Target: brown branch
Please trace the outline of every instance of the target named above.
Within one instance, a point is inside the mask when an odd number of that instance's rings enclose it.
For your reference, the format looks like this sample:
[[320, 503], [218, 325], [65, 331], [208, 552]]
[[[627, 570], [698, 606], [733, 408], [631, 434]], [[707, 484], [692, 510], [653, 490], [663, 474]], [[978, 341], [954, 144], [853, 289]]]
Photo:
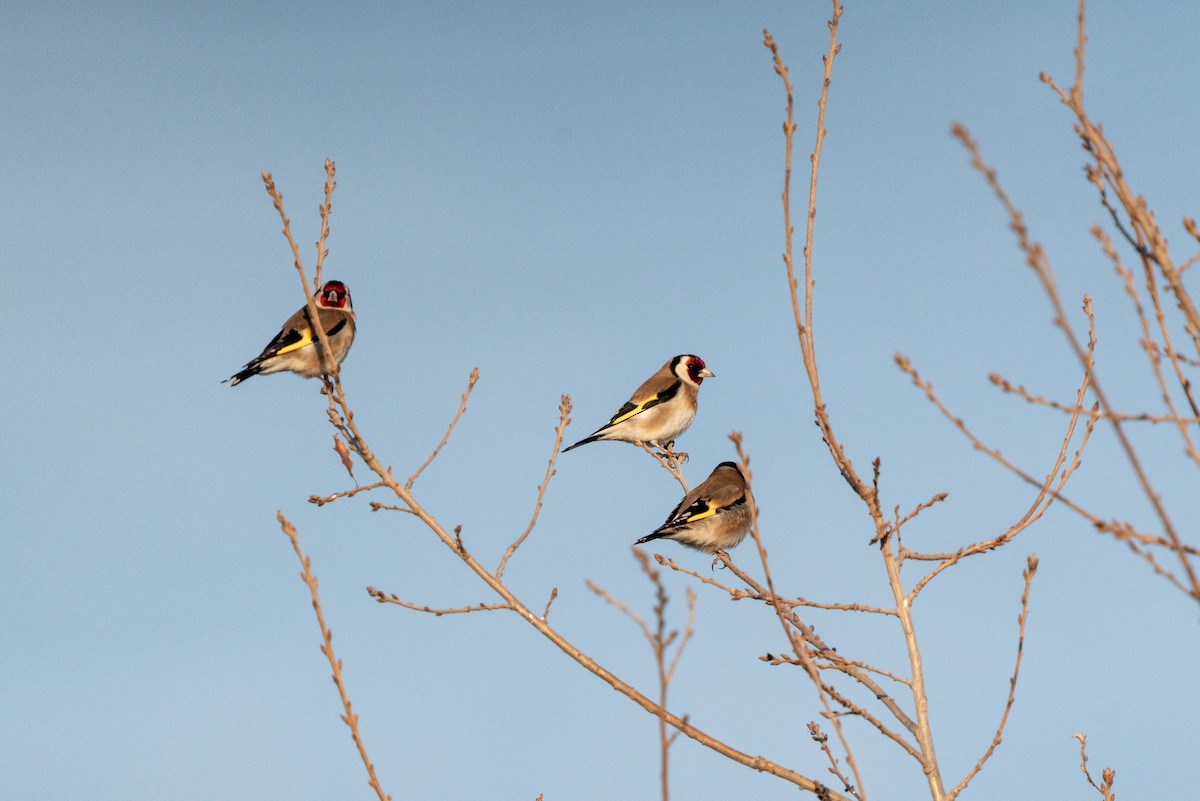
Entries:
[[[1190, 590], [1172, 574], [1161, 567], [1153, 555], [1145, 547], [1161, 547], [1174, 551], [1174, 546], [1168, 539], [1139, 532], [1130, 524], [1119, 521], [1107, 521], [1083, 508], [1052, 487], [1049, 492], [1057, 501], [1087, 520], [1098, 532], [1110, 534], [1127, 545], [1134, 553], [1148, 563], [1152, 570], [1185, 594], [1190, 595]], [[896, 353], [895, 359], [899, 367], [913, 379], [915, 385], [924, 392], [933, 405], [969, 440], [974, 448], [984, 453], [1029, 485], [1040, 488], [1043, 483], [1013, 464], [1003, 456], [1001, 452], [986, 445], [966, 425], [962, 419], [955, 416], [934, 392], [932, 385], [920, 379], [908, 358]], [[904, 559], [928, 561], [941, 561], [953, 558], [954, 553], [921, 553], [904, 550], [902, 554]], [[1192, 556], [1200, 556], [1200, 548], [1183, 545], [1184, 552]], [[1094, 409], [1090, 413], [1094, 418], [1098, 413]]]
[[321, 222], [321, 231], [316, 245], [317, 251], [314, 279], [314, 291], [318, 291], [323, 287], [322, 276], [324, 261], [328, 254], [326, 244], [330, 233], [328, 222], [331, 211], [333, 191], [336, 187], [335, 176], [336, 170], [334, 161], [326, 159], [324, 163], [324, 168], [326, 172], [326, 180], [324, 188], [324, 203], [320, 206], [319, 211]]
[[[666, 709], [669, 687], [682, 656], [694, 633], [695, 619], [695, 593], [687, 587], [688, 619], [681, 639], [677, 630], [667, 633], [665, 612], [669, 601], [660, 573], [651, 566], [649, 556], [641, 549], [633, 546], [632, 551], [642, 571], [654, 586], [656, 602], [654, 607], [655, 625], [653, 629], [624, 603], [590, 580], [585, 582], [589, 590], [620, 611], [638, 626], [654, 654], [659, 684], [659, 707]], [[665, 721], [659, 717], [658, 724], [661, 762], [660, 781], [663, 801], [669, 801], [669, 750], [679, 732], [668, 735]], [[666, 651], [679, 638], [674, 655], [668, 665]]]
[[1021, 600], [1021, 612], [1018, 618], [1019, 634], [1014, 668], [1010, 681], [1010, 688], [1004, 710], [996, 732], [988, 749], [972, 769], [963, 779], [947, 796], [948, 801], [953, 801], [959, 794], [980, 771], [1002, 741], [1002, 736], [1007, 720], [1015, 699], [1015, 691], [1020, 669], [1028, 614], [1028, 602], [1032, 579], [1038, 570], [1038, 560], [1035, 554], [1027, 557], [1027, 567], [1023, 573], [1024, 581], [1024, 588]]
[[[298, 247], [290, 228], [290, 221], [284, 210], [282, 194], [276, 188], [273, 177], [270, 173], [263, 171], [261, 175], [267, 192], [280, 216], [283, 226], [282, 231], [291, 248], [295, 267], [302, 283], [310, 323], [313, 329], [323, 372], [327, 375], [336, 375], [340, 368], [329, 352], [326, 336], [312, 289], [308, 286]], [[326, 192], [332, 193], [333, 162], [327, 160], [325, 164], [327, 175]], [[319, 247], [323, 247], [325, 239], [323, 232]], [[327, 217], [328, 212], [324, 212], [323, 217]]]
[[[1095, 425], [1095, 416], [1089, 416], [1081, 443], [1068, 467], [1059, 478], [1057, 487], [1052, 491], [1055, 479], [1066, 460], [1067, 454], [1087, 391], [1092, 384], [1095, 344], [1094, 315], [1090, 299], [1085, 295], [1083, 308], [1089, 324], [1089, 336], [1081, 385], [1077, 391], [1076, 402], [1053, 467], [1039, 487], [1038, 493], [1025, 514], [1002, 534], [994, 538], [962, 548], [918, 582], [908, 596], [910, 603], [929, 580], [964, 557], [995, 549], [1009, 542], [1043, 515], [1059, 494], [1069, 478], [1081, 463], [1081, 454]], [[960, 430], [968, 432], [961, 420], [952, 417], [934, 393], [932, 385], [922, 380], [907, 358], [897, 354], [895, 358], [899, 366], [939, 409], [956, 423]]]
[[[1062, 331], [1078, 361], [1086, 366], [1087, 353], [1068, 323], [1055, 285], [1052, 268], [1041, 246], [1030, 238], [1021, 214], [1011, 202], [1000, 184], [995, 171], [986, 165], [976, 144], [962, 126], [954, 125], [953, 132], [971, 154], [973, 164], [983, 175], [1010, 217], [1010, 226], [1018, 238], [1019, 247], [1026, 255], [1027, 262], [1038, 277], [1055, 313], [1055, 325]], [[1160, 497], [1153, 487], [1119, 419], [1109, 417], [1109, 421], [1142, 491], [1150, 503], [1179, 559], [1189, 586], [1189, 595], [1200, 602], [1200, 581]], [[1102, 156], [1110, 175], [1123, 186], [1124, 182], [1109, 145], [1087, 119], [1082, 107], [1082, 57], [1085, 41], [1083, 22], [1084, 4], [1081, 0], [1079, 19], [1079, 44], [1076, 51], [1077, 61], [1076, 83], [1068, 94], [1054, 85], [1052, 80], [1043, 74], [1042, 79], [1055, 88], [1080, 119], [1080, 125], [1091, 129], [1091, 133], [1081, 135], [1090, 152], [1094, 152], [1089, 144], [1106, 149]], [[1092, 389], [1102, 410], [1110, 416], [1114, 411], [1097, 378], [1092, 376]], [[1189, 317], [1189, 324], [1199, 332], [1200, 326]], [[1132, 197], [1125, 186], [1122, 197]], [[1194, 337], [1200, 351], [1200, 340]], [[1161, 247], [1165, 255], [1165, 240]]]
[[816, 722], [809, 722], [807, 727], [812, 738], [818, 744], [830, 763], [828, 770], [842, 782], [845, 791], [857, 798], [861, 799], [861, 797], [839, 768], [837, 760], [828, 746], [828, 737], [822, 731]]
[[1072, 735], [1080, 744], [1081, 769], [1090, 785], [1101, 795], [1103, 801], [1115, 801], [1115, 794], [1111, 791], [1115, 780], [1115, 770], [1111, 768], [1104, 768], [1102, 772], [1101, 784], [1097, 785], [1087, 768], [1088, 758], [1086, 754], [1086, 736], [1079, 733]]
[[563, 440], [563, 434], [566, 427], [571, 421], [569, 416], [572, 409], [571, 396], [563, 395], [560, 402], [559, 413], [560, 417], [555, 434], [555, 440], [549, 459], [545, 476], [537, 491], [537, 497], [534, 509], [527, 527], [507, 549], [500, 562], [495, 573], [497, 580], [501, 579], [508, 561], [532, 531], [536, 524], [543, 504], [546, 490], [551, 479], [555, 474], [555, 465]]
[[[817, 651], [812, 655], [817, 661], [818, 670], [833, 670], [846, 673], [849, 666], [872, 672], [904, 685], [911, 687], [911, 682], [907, 679], [861, 661], [848, 660], [830, 652], [823, 652]], [[804, 666], [801, 661], [783, 654], [777, 654], [768, 653], [758, 659], [773, 666], [784, 664], [798, 666]], [[831, 660], [835, 660], [822, 662], [819, 660]]]
[[743, 447], [743, 439], [740, 432], [734, 431], [728, 436], [735, 446], [746, 483], [747, 504], [751, 517], [751, 527], [750, 532], [756, 547], [767, 588], [769, 601], [796, 657], [801, 661], [818, 692], [819, 698], [825, 709], [826, 717], [830, 719], [846, 757], [846, 761], [854, 773], [859, 791], [852, 794], [861, 801], [865, 801], [865, 792], [859, 772], [851, 750], [838, 717], [834, 715], [817, 668], [811, 659], [807, 649], [790, 623], [790, 619], [795, 616], [795, 611], [783, 603], [775, 590], [766, 551], [759, 527], [757, 506], [754, 500], [752, 489], [752, 472], [750, 468], [750, 460]]
[[421, 605], [402, 600], [395, 593], [387, 593], [369, 585], [366, 589], [367, 593], [379, 603], [388, 603], [412, 610], [432, 614], [439, 617], [444, 615], [461, 614], [479, 611], [508, 610], [512, 608], [507, 604], [487, 604], [483, 603], [453, 608], [433, 608], [426, 605]]
[[552, 588], [552, 589], [545, 606], [541, 620], [545, 623], [548, 619], [548, 615], [552, 604], [558, 595], [558, 591], [556, 587]]
[[[338, 376], [333, 376], [331, 382], [330, 402], [345, 412], [339, 417], [352, 433], [355, 446], [364, 462], [429, 530], [450, 550], [518, 616], [580, 666], [648, 712], [659, 717], [691, 739], [723, 756], [757, 771], [771, 774], [809, 792], [816, 792], [819, 785], [814, 780], [764, 757], [747, 754], [727, 744], [663, 708], [612, 673], [579, 649], [519, 600], [505, 584], [475, 559], [464, 547], [458, 529], [452, 534], [431, 514], [418, 503], [409, 490], [395, 480], [374, 455], [361, 435], [347, 405]], [[827, 797], [832, 801], [848, 801], [840, 793], [830, 793]]]
[[333, 493], [327, 496], [310, 495], [308, 501], [319, 507], [332, 502], [341, 498], [345, 498], [352, 497], [362, 492], [373, 490], [384, 486], [383, 482], [377, 482], [372, 484], [359, 486], [351, 490]]
[[1165, 238], [1144, 198], [1134, 193], [1126, 182], [1114, 148], [1104, 136], [1101, 127], [1092, 122], [1084, 107], [1083, 96], [1084, 55], [1087, 40], [1085, 30], [1086, 0], [1080, 0], [1077, 22], [1076, 72], [1074, 82], [1068, 91], [1062, 90], [1048, 74], [1042, 72], [1039, 77], [1058, 94], [1061, 102], [1071, 110], [1077, 121], [1075, 129], [1085, 149], [1095, 160], [1088, 170], [1089, 181], [1099, 190], [1104, 201], [1106, 187], [1113, 191], [1126, 214], [1133, 232], [1131, 242], [1144, 260], [1153, 260], [1159, 267], [1185, 317], [1194, 343], [1200, 353], [1200, 315], [1182, 283], [1180, 271], [1174, 267]]
[[[1053, 89], [1077, 119], [1075, 129], [1085, 149], [1095, 161], [1088, 167], [1088, 178], [1106, 201], [1105, 188], [1111, 189], [1127, 215], [1133, 233], [1134, 245], [1147, 271], [1151, 270], [1150, 260], [1157, 265], [1184, 316], [1194, 349], [1200, 355], [1200, 314], [1183, 284], [1181, 272], [1174, 267], [1165, 238], [1144, 198], [1134, 193], [1127, 183], [1113, 147], [1087, 113], [1083, 101], [1084, 54], [1087, 40], [1085, 29], [1086, 0], [1079, 0], [1075, 79], [1069, 91], [1064, 91], [1044, 72], [1040, 79]], [[1151, 484], [1132, 445], [1126, 436], [1118, 420], [1110, 422], [1145, 497], [1150, 503], [1177, 555], [1193, 599], [1200, 602], [1200, 578], [1191, 562], [1160, 497]], [[1111, 408], [1097, 384], [1094, 392], [1107, 412]]]
[[[1030, 403], [1068, 414], [1072, 412], [1073, 406], [1038, 395], [1020, 385], [1013, 384], [1010, 380], [996, 373], [990, 373], [988, 380], [1006, 394], [1012, 394]], [[1154, 424], [1164, 423], [1193, 425], [1200, 423], [1200, 417], [1180, 417], [1176, 415], [1154, 415], [1147, 413], [1121, 413], [1098, 410], [1095, 416], [1099, 419], [1114, 419], [1124, 422], [1146, 422]]]
[[436, 458], [447, 443], [454, 429], [466, 410], [468, 400], [479, 377], [479, 369], [474, 367], [470, 374], [468, 386], [462, 395], [458, 409], [441, 440], [427, 459], [409, 478], [405, 484], [406, 489], [411, 489], [417, 479], [422, 473]]
[[[1082, 405], [1091, 381], [1095, 350], [1094, 319], [1090, 299], [1085, 296], [1084, 309], [1089, 321], [1089, 333], [1088, 352], [1083, 379], [1077, 394], [1075, 410], [1070, 419], [1053, 467], [1047, 474], [1036, 496], [1024, 515], [1004, 532], [996, 537], [961, 548], [918, 581], [908, 595], [909, 603], [913, 602], [922, 589], [941, 572], [957, 563], [963, 558], [996, 549], [1010, 542], [1021, 532], [1037, 521], [1054, 502], [1070, 477], [1081, 463], [1082, 452], [1088, 441], [1095, 425], [1095, 417], [1089, 417], [1080, 444], [1067, 468], [1059, 476], [1059, 470], [1063, 467], [1076, 424], [1082, 411]], [[923, 384], [910, 364], [907, 371], [919, 388]], [[930, 386], [925, 392], [931, 399], [935, 397]], [[1057, 486], [1052, 490], [1057, 475]]]
[[[1161, 398], [1178, 430], [1185, 447], [1185, 451], [1196, 465], [1200, 467], [1200, 458], [1188, 432], [1187, 424], [1181, 420], [1167, 386], [1161, 366], [1161, 352], [1151, 333], [1150, 326], [1136, 289], [1131, 271], [1125, 268], [1110, 239], [1098, 226], [1093, 226], [1092, 231], [1123, 283], [1126, 293], [1134, 307], [1142, 332], [1141, 343], [1155, 378]], [[1156, 319], [1166, 353], [1185, 398], [1195, 416], [1200, 416], [1200, 412], [1192, 395], [1189, 380], [1183, 375], [1183, 367], [1173, 345], [1160, 300], [1159, 293], [1153, 270], [1146, 269], [1144, 275], [1146, 289], [1154, 307]]]
[[717, 581], [697, 571], [687, 568], [660, 554], [655, 553], [654, 558], [657, 563], [670, 569], [690, 576], [707, 585], [712, 586], [729, 594], [731, 600], [751, 599], [756, 600], [766, 600], [757, 593], [735, 588]]
[[335, 656], [332, 645], [332, 634], [325, 621], [318, 593], [318, 580], [312, 572], [310, 559], [303, 553], [299, 544], [296, 529], [284, 516], [282, 512], [277, 512], [277, 518], [283, 532], [289, 539], [302, 567], [301, 578], [309, 589], [312, 604], [322, 636], [321, 652], [325, 655], [331, 666], [333, 680], [337, 688], [344, 712], [340, 717], [350, 730], [352, 737], [368, 775], [370, 785], [381, 801], [390, 801], [391, 797], [385, 794], [380, 785], [373, 765], [366, 751], [358, 725], [358, 715], [352, 711], [352, 706], [346, 690], [342, 672], [343, 662]]
[[813, 332], [813, 239], [816, 211], [816, 194], [821, 153], [826, 132], [824, 124], [833, 63], [841, 48], [836, 39], [842, 10], [839, 0], [833, 0], [833, 16], [829, 23], [830, 37], [828, 50], [822, 57], [824, 75], [818, 110], [816, 141], [810, 159], [811, 166], [805, 239], [803, 250], [805, 284], [802, 313], [792, 247], [793, 229], [790, 210], [790, 184], [792, 164], [793, 139], [796, 128], [794, 120], [794, 94], [787, 67], [782, 61], [776, 44], [768, 31], [764, 30], [764, 44], [772, 53], [775, 70], [783, 82], [787, 98], [785, 132], [785, 176], [782, 197], [785, 233], [785, 251], [783, 256], [803, 363], [809, 380], [817, 424], [837, 468], [853, 489], [865, 502], [881, 534], [884, 528], [876, 499], [871, 490], [857, 474], [834, 433], [820, 387]]
[[[899, 723], [912, 733], [916, 733], [917, 725], [898, 705], [894, 698], [852, 662], [843, 658], [820, 638], [811, 627], [805, 624], [790, 608], [787, 613], [787, 620], [815, 650], [814, 657], [828, 659], [833, 668], [839, 670], [863, 686], [871, 695], [882, 703]], [[755, 591], [757, 595], [764, 603], [771, 604], [768, 589], [762, 586], [732, 561], [728, 554], [717, 557], [721, 564]], [[901, 738], [873, 719], [867, 718], [883, 734], [901, 745], [906, 751], [919, 760], [921, 755]], [[871, 668], [872, 672], [891, 676], [876, 668]], [[911, 681], [902, 682], [911, 686]], [[836, 695], [831, 696], [840, 701]]]
[[680, 484], [685, 495], [690, 492], [690, 488], [683, 476], [681, 470], [682, 461], [679, 454], [671, 452], [660, 452], [643, 442], [635, 442], [639, 447], [657, 460], [661, 466], [671, 474]]
[[[929, 500], [921, 503], [901, 520], [899, 516], [899, 505], [894, 508], [895, 521], [885, 532], [882, 537], [878, 534], [867, 544], [872, 545], [894, 532], [899, 540], [899, 534], [903, 526], [915, 518], [923, 511], [947, 499], [948, 493], [943, 492], [935, 495]], [[897, 558], [902, 562], [907, 552], [904, 548], [900, 546]]]
[[381, 510], [396, 511], [415, 515], [415, 512], [410, 508], [376, 502], [370, 502], [369, 505], [372, 512], [376, 512]]
[[829, 610], [851, 611], [890, 616], [896, 616], [896, 610], [853, 603], [820, 603], [800, 598], [789, 600], [780, 599], [780, 603], [789, 607], [802, 607]]

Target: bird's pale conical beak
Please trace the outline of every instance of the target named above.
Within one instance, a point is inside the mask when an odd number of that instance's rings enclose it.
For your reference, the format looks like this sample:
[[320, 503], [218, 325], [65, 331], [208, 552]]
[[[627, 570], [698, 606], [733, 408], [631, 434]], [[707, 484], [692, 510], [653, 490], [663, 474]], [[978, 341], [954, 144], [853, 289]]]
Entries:
[[700, 371], [698, 375], [704, 378], [710, 378], [715, 377], [715, 374], [706, 368]]

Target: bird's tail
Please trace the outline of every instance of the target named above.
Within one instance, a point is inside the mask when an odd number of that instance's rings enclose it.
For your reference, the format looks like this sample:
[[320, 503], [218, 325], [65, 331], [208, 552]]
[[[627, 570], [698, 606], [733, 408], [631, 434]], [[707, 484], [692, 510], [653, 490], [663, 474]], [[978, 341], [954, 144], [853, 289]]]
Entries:
[[256, 365], [252, 366], [248, 365], [246, 368], [220, 383], [230, 383], [230, 387], [235, 386], [250, 377], [259, 374], [261, 368]]
[[635, 541], [634, 545], [640, 545], [661, 538], [668, 537], [672, 532], [664, 529], [660, 529]]
[[582, 445], [597, 441], [601, 438], [600, 436], [593, 434], [563, 449], [560, 453], [565, 453]]

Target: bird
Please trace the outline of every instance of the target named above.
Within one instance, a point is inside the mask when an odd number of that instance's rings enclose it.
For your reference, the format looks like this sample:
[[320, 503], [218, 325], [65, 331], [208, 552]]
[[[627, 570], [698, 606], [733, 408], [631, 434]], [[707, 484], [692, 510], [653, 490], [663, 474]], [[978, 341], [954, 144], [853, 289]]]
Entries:
[[[309, 378], [320, 376], [324, 372], [307, 304], [291, 316], [261, 353], [245, 365], [244, 369], [222, 382], [235, 386], [251, 376], [287, 371]], [[334, 361], [339, 364], [344, 360], [355, 336], [356, 320], [348, 290], [345, 284], [331, 279], [324, 284], [315, 299], [319, 312], [319, 318]]]
[[614, 440], [655, 446], [669, 454], [674, 440], [691, 425], [696, 415], [698, 389], [704, 378], [715, 377], [700, 357], [688, 354], [673, 357], [640, 386], [608, 422], [589, 436], [563, 449], [564, 453], [587, 443], [603, 440]]
[[719, 464], [705, 481], [690, 491], [669, 515], [665, 523], [652, 533], [637, 540], [635, 544], [640, 545], [661, 538], [670, 539], [690, 548], [711, 554], [732, 548], [740, 543], [752, 525], [751, 512], [748, 501], [746, 480], [738, 465], [730, 460]]

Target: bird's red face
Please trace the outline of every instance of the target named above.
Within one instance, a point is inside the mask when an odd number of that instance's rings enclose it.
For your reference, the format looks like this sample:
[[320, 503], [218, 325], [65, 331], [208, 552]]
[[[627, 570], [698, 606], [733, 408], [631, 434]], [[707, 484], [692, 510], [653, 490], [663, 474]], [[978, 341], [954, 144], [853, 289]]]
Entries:
[[685, 363], [688, 375], [691, 381], [698, 385], [702, 383], [703, 379], [707, 377], [712, 377], [715, 375], [706, 368], [705, 362], [700, 358], [696, 356], [688, 356]]
[[342, 282], [330, 280], [325, 283], [317, 300], [319, 305], [326, 308], [339, 309], [349, 308], [351, 304], [348, 290]]

